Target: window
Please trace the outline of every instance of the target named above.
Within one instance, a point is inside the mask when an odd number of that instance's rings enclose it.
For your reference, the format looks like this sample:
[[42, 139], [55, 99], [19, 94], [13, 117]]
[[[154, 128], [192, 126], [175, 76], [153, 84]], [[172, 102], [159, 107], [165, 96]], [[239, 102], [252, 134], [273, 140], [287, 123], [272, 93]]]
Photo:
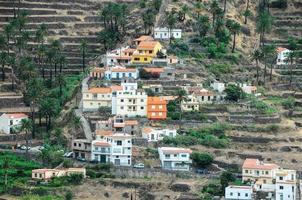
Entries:
[[151, 108], [154, 109], [155, 109], [155, 105], [152, 105]]
[[245, 170], [245, 173], [248, 173], [248, 170]]
[[141, 102], [144, 102], [144, 99], [141, 99]]
[[270, 173], [267, 171], [264, 173], [267, 175]]
[[238, 193], [238, 197], [242, 194]]
[[122, 145], [122, 141], [118, 140], [117, 143], [118, 146], [121, 146]]
[[81, 147], [81, 143], [79, 143], [79, 147]]
[[87, 97], [89, 97], [88, 93], [86, 96]]
[[122, 102], [124, 102], [124, 99], [119, 100]]
[[170, 154], [165, 154], [165, 158], [169, 159], [170, 158]]
[[162, 116], [162, 112], [157, 113], [160, 115], [158, 116]]
[[37, 177], [37, 176], [36, 172], [34, 176]]
[[162, 105], [159, 105], [159, 109], [162, 109]]
[[128, 160], [128, 165], [130, 165], [130, 160]]
[[182, 154], [181, 157], [186, 158], [188, 156], [186, 154]]
[[151, 115], [154, 116], [157, 114], [154, 112], [153, 111]]
[[233, 196], [233, 194], [234, 193], [230, 192], [230, 196]]
[[134, 58], [135, 61], [139, 61], [141, 59], [137, 58]]
[[142, 106], [141, 109], [142, 110], [145, 108]]
[[144, 61], [147, 61], [147, 58], [144, 58]]
[[283, 177], [279, 177], [279, 180], [283, 180]]
[[77, 143], [74, 143], [74, 146], [77, 146]]
[[98, 147], [95, 147], [95, 150], [98, 151]]
[[279, 186], [279, 189], [282, 190], [283, 190], [284, 187], [283, 186]]
[[245, 193], [245, 197], [248, 197], [248, 193]]
[[177, 154], [174, 154], [174, 157], [177, 157]]
[[122, 111], [124, 108], [123, 106], [120, 107]]
[[93, 94], [93, 98], [97, 98], [97, 94]]

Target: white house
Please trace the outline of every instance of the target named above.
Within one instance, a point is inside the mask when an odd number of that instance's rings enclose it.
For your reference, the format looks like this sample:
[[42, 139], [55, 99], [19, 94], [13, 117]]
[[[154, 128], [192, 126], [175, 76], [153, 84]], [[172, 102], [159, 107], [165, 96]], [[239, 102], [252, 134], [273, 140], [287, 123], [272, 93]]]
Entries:
[[154, 38], [157, 39], [161, 39], [163, 40], [172, 38], [179, 39], [182, 37], [182, 30], [180, 29], [170, 29], [166, 27], [161, 28], [159, 27], [154, 29]]
[[133, 53], [136, 49], [133, 49], [129, 47], [123, 47], [116, 49], [106, 53], [105, 60], [104, 62], [106, 66], [112, 66], [118, 64], [126, 64], [130, 63]]
[[288, 59], [289, 53], [292, 51], [286, 48], [280, 47], [278, 47], [277, 50], [276, 50], [278, 55], [277, 56], [276, 64], [279, 65], [285, 65], [289, 63]]
[[110, 132], [113, 134], [107, 134], [102, 137], [102, 139], [99, 138], [99, 139], [92, 141], [91, 156], [91, 160], [96, 162], [105, 163], [111, 163], [117, 166], [131, 166], [132, 161], [132, 144], [131, 135], [124, 133], [114, 133]]
[[23, 113], [21, 113], [7, 114], [5, 113], [0, 116], [0, 133], [2, 132], [6, 134], [10, 134], [18, 131], [18, 127], [19, 128], [21, 124], [21, 120], [24, 119], [28, 119], [28, 117], [27, 115]]
[[275, 186], [276, 190], [276, 200], [294, 200], [296, 199], [297, 183], [296, 171], [295, 170], [291, 170], [279, 169], [276, 172], [276, 179], [275, 177], [276, 182]]
[[252, 186], [237, 186], [231, 185], [225, 188], [225, 200], [250, 200], [252, 199], [252, 195], [253, 191]]
[[143, 117], [147, 115], [147, 96], [145, 92], [143, 91], [134, 90], [132, 91], [119, 91], [115, 93], [113, 93], [112, 100], [112, 114], [116, 115], [129, 116], [127, 117], [143, 116]]
[[167, 147], [159, 147], [158, 150], [162, 168], [168, 170], [187, 171], [189, 171], [192, 162], [190, 158], [192, 151], [193, 150], [185, 148]]
[[150, 127], [146, 127], [142, 129], [142, 137], [148, 140], [148, 142], [156, 142], [162, 140], [166, 136], [171, 137], [175, 137], [177, 134], [177, 130], [175, 129], [167, 129], [169, 128], [163, 129], [155, 129]]
[[116, 79], [129, 78], [137, 79], [139, 77], [139, 73], [138, 69], [134, 68], [129, 68], [118, 66], [110, 68], [108, 68], [105, 72], [105, 78], [108, 80]]
[[123, 78], [121, 82], [121, 85], [123, 89], [123, 91], [134, 91], [138, 89], [138, 85], [136, 80], [132, 78]]
[[210, 84], [210, 85], [214, 90], [219, 92], [220, 93], [224, 92], [225, 88], [225, 83], [220, 82], [216, 81], [215, 81]]

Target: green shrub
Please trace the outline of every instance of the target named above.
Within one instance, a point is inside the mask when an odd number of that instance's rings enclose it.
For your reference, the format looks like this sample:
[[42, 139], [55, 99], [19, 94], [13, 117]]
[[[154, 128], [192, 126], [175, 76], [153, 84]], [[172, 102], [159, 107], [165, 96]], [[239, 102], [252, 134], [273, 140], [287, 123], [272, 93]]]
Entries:
[[286, 109], [293, 109], [295, 106], [295, 98], [293, 97], [288, 97], [288, 98], [284, 100], [281, 102], [282, 106]]
[[225, 90], [226, 94], [226, 100], [237, 102], [239, 99], [243, 99], [245, 96], [245, 94], [239, 86], [234, 84], [229, 84], [226, 88]]
[[221, 74], [226, 74], [231, 72], [231, 68], [230, 65], [226, 64], [219, 64], [216, 63], [206, 66], [209, 71], [217, 76], [221, 76]]
[[191, 154], [191, 158], [193, 162], [193, 165], [197, 167], [201, 167], [204, 168], [210, 165], [213, 161], [213, 157], [212, 155], [207, 153], [202, 153], [194, 152]]

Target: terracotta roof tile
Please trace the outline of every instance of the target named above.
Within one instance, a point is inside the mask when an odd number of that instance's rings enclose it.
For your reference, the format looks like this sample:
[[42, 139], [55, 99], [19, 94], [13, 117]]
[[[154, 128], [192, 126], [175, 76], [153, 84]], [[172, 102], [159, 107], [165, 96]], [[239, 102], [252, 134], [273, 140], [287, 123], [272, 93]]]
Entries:
[[136, 69], [134, 68], [126, 68], [118, 67], [116, 68], [112, 68], [112, 70], [110, 71], [115, 72], [136, 72]]
[[107, 147], [111, 147], [111, 144], [105, 141], [100, 141], [102, 140], [98, 141], [94, 141], [93, 144], [96, 146]]
[[140, 42], [140, 43], [137, 48], [139, 50], [143, 50], [148, 49], [153, 50], [155, 47], [159, 42], [155, 41], [144, 41]]
[[5, 114], [10, 118], [26, 118], [29, 116], [23, 113], [8, 113], [10, 114]]
[[90, 88], [86, 93], [88, 92], [89, 93], [97, 93], [104, 94], [111, 93], [111, 88], [101, 87], [92, 87], [94, 88]]
[[100, 130], [96, 130], [95, 133], [96, 135], [101, 136], [109, 136], [113, 135], [113, 132], [111, 131]]
[[149, 127], [144, 127], [142, 130], [143, 133], [149, 134], [154, 131], [153, 130], [153, 129]]
[[138, 121], [136, 120], [125, 120], [125, 124], [128, 125], [138, 125]]
[[152, 41], [155, 39], [152, 37], [147, 35], [144, 35], [140, 36], [141, 37], [135, 39], [134, 41]]
[[246, 159], [243, 164], [242, 168], [245, 169], [255, 169], [266, 170], [270, 170], [279, 168], [279, 166], [275, 164], [271, 164], [265, 163], [262, 162], [257, 159]]

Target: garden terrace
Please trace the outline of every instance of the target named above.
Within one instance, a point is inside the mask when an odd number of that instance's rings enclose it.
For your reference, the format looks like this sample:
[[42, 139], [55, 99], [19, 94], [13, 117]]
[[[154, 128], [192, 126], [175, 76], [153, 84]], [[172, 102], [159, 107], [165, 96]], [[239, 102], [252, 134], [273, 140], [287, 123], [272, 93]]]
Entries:
[[[25, 26], [25, 30], [26, 30], [33, 34], [41, 24], [45, 24], [47, 27], [49, 32], [46, 44], [52, 39], [57, 39], [62, 43], [63, 49], [63, 53], [66, 57], [67, 65], [66, 69], [75, 69], [77, 68], [82, 69], [82, 56], [79, 48], [81, 40], [85, 40], [87, 44], [86, 63], [88, 63], [103, 51], [102, 46], [97, 43], [97, 33], [102, 30], [103, 21], [99, 20], [98, 13], [99, 9], [103, 7], [106, 2], [113, 2], [108, 0], [50, 0], [22, 0], [20, 4], [20, 10], [27, 12], [28, 16], [27, 24]], [[12, 1], [4, 0], [0, 0], [0, 31], [14, 16], [14, 5]], [[29, 48], [34, 48], [36, 44], [33, 38], [31, 38], [28, 45]], [[138, 1], [133, 0], [127, 1], [129, 6]], [[15, 5], [16, 12], [18, 9], [18, 3], [16, 0]]]

